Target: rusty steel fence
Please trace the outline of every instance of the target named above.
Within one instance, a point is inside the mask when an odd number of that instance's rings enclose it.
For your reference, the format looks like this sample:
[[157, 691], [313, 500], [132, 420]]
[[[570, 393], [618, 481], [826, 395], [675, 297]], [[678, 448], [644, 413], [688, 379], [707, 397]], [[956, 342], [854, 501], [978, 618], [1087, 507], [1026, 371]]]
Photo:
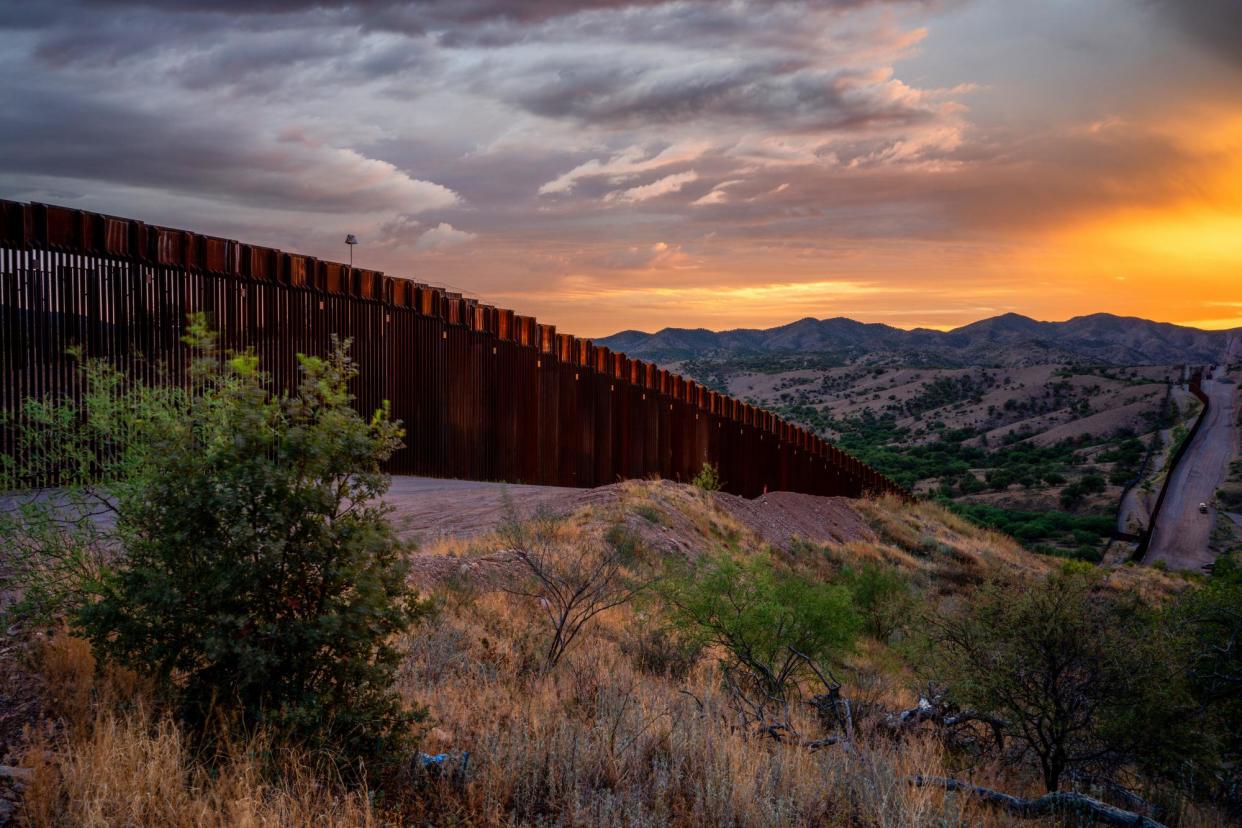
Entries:
[[[25, 400], [79, 394], [71, 346], [109, 361], [145, 381], [186, 382], [186, 352], [182, 340], [187, 313], [204, 312], [226, 349], [253, 349], [279, 389], [297, 385], [297, 353], [324, 355], [334, 334], [351, 339], [360, 374], [353, 386], [357, 409], [369, 415], [386, 400], [406, 430], [405, 446], [390, 462], [393, 473], [583, 487], [652, 476], [689, 482], [707, 461], [717, 466], [724, 490], [749, 497], [776, 489], [826, 495], [907, 494], [895, 483], [821, 438], [772, 414], [659, 368], [561, 332], [525, 316], [428, 285], [306, 256], [64, 207], [0, 201], [0, 409], [17, 413]], [[13, 433], [3, 433], [0, 451], [16, 451]]]

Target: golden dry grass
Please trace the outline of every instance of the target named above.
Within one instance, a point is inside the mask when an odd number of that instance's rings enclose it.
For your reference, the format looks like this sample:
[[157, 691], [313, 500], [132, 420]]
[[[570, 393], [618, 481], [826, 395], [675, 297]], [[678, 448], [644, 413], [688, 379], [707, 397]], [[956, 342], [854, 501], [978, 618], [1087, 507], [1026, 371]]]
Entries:
[[371, 826], [381, 822], [363, 790], [347, 791], [305, 758], [293, 755], [279, 758], [284, 773], [272, 774], [265, 766], [265, 758], [272, 756], [272, 746], [259, 734], [228, 745], [225, 760], [210, 767], [199, 759], [181, 729], [167, 717], [153, 713], [145, 684], [128, 671], [98, 669], [87, 642], [60, 634], [41, 647], [40, 662], [52, 694], [51, 703], [66, 725], [63, 738], [35, 740], [22, 763], [32, 771], [20, 812], [21, 823], [36, 828], [55, 826], [109, 827], [114, 826], [166, 826], [170, 828], [310, 826]]
[[[916, 738], [899, 747], [879, 743], [861, 759], [839, 749], [816, 753], [745, 734], [728, 706], [710, 656], [681, 679], [641, 672], [622, 650], [627, 636], [640, 635], [633, 608], [617, 608], [590, 630], [551, 675], [538, 671], [539, 641], [530, 608], [508, 595], [492, 593], [446, 608], [411, 644], [411, 656], [400, 684], [407, 697], [434, 711], [426, 750], [470, 750], [476, 774], [464, 788], [444, 788], [425, 804], [428, 818], [499, 824], [508, 822], [583, 825], [934, 825], [963, 816], [935, 793], [912, 788], [904, 780], [915, 773], [942, 773], [946, 770], [936, 743]], [[886, 686], [870, 691], [880, 703], [913, 701], [897, 688]], [[819, 734], [808, 714], [794, 712], [800, 731]]]
[[[42, 651], [41, 664], [55, 695], [50, 702], [66, 723], [63, 737], [34, 743], [25, 763], [34, 770], [23, 813], [24, 824], [101, 826], [522, 825], [926, 826], [1011, 824], [1005, 816], [958, 797], [908, 784], [913, 775], [953, 775], [1021, 794], [1039, 793], [1033, 777], [995, 766], [958, 767], [933, 733], [916, 733], [897, 742], [876, 727], [877, 712], [913, 705], [917, 682], [886, 644], [864, 639], [842, 667], [846, 695], [855, 700], [860, 738], [857, 752], [832, 747], [816, 752], [757, 736], [741, 726], [722, 689], [715, 655], [707, 653], [695, 663], [656, 667], [638, 657], [652, 632], [644, 608], [628, 605], [609, 610], [588, 626], [553, 672], [542, 670], [548, 631], [533, 601], [504, 592], [494, 578], [455, 578], [427, 582], [439, 609], [403, 644], [409, 652], [397, 684], [404, 698], [431, 711], [422, 750], [471, 756], [465, 782], [419, 779], [373, 804], [373, 791], [344, 789], [306, 756], [278, 756], [261, 736], [233, 736], [223, 760], [208, 767], [176, 724], [156, 712], [143, 681], [124, 671], [98, 669], [85, 642], [59, 635]], [[840, 564], [882, 559], [903, 568], [930, 597], [952, 598], [995, 572], [1039, 574], [1058, 563], [1030, 555], [1008, 538], [977, 529], [934, 505], [878, 501], [856, 506], [881, 539], [792, 553], [785, 564], [827, 574]], [[568, 545], [636, 520], [635, 509], [655, 508], [658, 526], [675, 525], [705, 547], [746, 555], [765, 551], [757, 539], [690, 488], [641, 481], [627, 485], [621, 505], [586, 510], [558, 524], [559, 541]], [[446, 542], [418, 553], [471, 560], [498, 550], [496, 535]], [[1144, 570], [1115, 574], [1118, 588], [1164, 590]], [[806, 737], [824, 736], [806, 708], [794, 708], [791, 721]], [[1211, 820], [1191, 815], [1184, 825], [1208, 824]], [[639, 553], [651, 565], [660, 563], [648, 548]]]

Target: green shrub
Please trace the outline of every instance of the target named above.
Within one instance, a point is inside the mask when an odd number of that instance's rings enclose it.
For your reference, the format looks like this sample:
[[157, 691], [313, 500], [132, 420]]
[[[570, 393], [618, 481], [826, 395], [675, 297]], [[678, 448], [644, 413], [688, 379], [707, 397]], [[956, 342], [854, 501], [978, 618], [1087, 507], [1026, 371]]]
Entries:
[[660, 510], [653, 503], [645, 503], [639, 505], [634, 508], [635, 513], [650, 523], [657, 525], [662, 525], [663, 521]]
[[710, 463], [704, 462], [699, 472], [692, 480], [692, 484], [703, 492], [715, 492], [720, 490], [722, 486], [717, 467]]
[[993, 583], [982, 588], [960, 612], [931, 620], [936, 679], [948, 688], [953, 701], [992, 718], [1023, 755], [1033, 756], [1047, 791], [1057, 791], [1071, 771], [1108, 775], [1121, 767], [1140, 767], [1157, 774], [1201, 751], [1201, 740], [1194, 726], [1194, 705], [1185, 686], [1179, 646], [1149, 610], [1128, 596], [1115, 597], [1099, 585], [1094, 567], [1068, 560], [1061, 569], [1038, 581]]
[[727, 666], [741, 671], [772, 697], [784, 699], [800, 678], [806, 659], [826, 663], [836, 662], [850, 648], [860, 625], [848, 590], [843, 586], [822, 583], [790, 572], [776, 570], [770, 561], [759, 557], [740, 563], [723, 555], [705, 557], [692, 570], [665, 580], [661, 592], [670, 606], [672, 621], [704, 644], [720, 645], [727, 653]]
[[1181, 633], [1190, 666], [1186, 676], [1205, 719], [1198, 729], [1204, 742], [1210, 746], [1213, 760], [1206, 777], [1223, 792], [1231, 793], [1235, 798], [1242, 783], [1242, 655], [1237, 644], [1242, 638], [1242, 569], [1234, 556], [1226, 554], [1217, 559], [1211, 576], [1202, 588], [1185, 590], [1169, 615]]
[[864, 627], [868, 634], [880, 641], [886, 641], [897, 631], [906, 625], [914, 612], [917, 603], [908, 582], [895, 567], [867, 562], [858, 571], [847, 570], [843, 573], [845, 585], [849, 588], [855, 606], [862, 618]]
[[[381, 408], [369, 421], [352, 410], [347, 385], [357, 372], [340, 342], [326, 358], [299, 356], [302, 378], [295, 394], [273, 394], [252, 353], [221, 358], [201, 319], [195, 319], [188, 339], [194, 350], [193, 393], [153, 391], [95, 364], [89, 370], [114, 392], [111, 403], [94, 400], [92, 428], [112, 435], [125, 462], [110, 468], [106, 489], [116, 520], [110, 539], [119, 554], [92, 585], [93, 598], [66, 607], [71, 625], [91, 641], [96, 653], [154, 678], [188, 723], [203, 729], [216, 714], [237, 719], [247, 728], [265, 728], [304, 746], [348, 759], [399, 759], [417, 713], [404, 708], [391, 686], [400, 655], [394, 640], [426, 610], [407, 585], [407, 565], [380, 500], [390, 482], [380, 466], [400, 444], [401, 430]], [[72, 401], [63, 404], [68, 420], [80, 419]]]
[[1067, 510], [1076, 509], [1083, 501], [1087, 495], [1102, 493], [1106, 488], [1105, 478], [1096, 474], [1089, 474], [1063, 488], [1060, 495], [1060, 502], [1062, 507]]

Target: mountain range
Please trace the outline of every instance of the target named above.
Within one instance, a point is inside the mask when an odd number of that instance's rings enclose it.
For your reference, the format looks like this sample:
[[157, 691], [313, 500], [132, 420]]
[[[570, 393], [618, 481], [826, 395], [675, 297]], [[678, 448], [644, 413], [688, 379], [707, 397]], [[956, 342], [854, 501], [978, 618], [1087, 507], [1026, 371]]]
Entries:
[[640, 359], [666, 364], [692, 359], [729, 359], [745, 356], [822, 354], [846, 362], [896, 361], [935, 365], [1010, 365], [1076, 362], [1117, 365], [1211, 363], [1242, 356], [1242, 329], [1212, 331], [1104, 313], [1081, 316], [1060, 322], [1038, 321], [1014, 312], [944, 331], [921, 328], [906, 330], [879, 323], [864, 323], [842, 317], [823, 319], [806, 318], [770, 329], [739, 329], [717, 332], [704, 329], [666, 328], [655, 333], [627, 330], [599, 340], [595, 343]]

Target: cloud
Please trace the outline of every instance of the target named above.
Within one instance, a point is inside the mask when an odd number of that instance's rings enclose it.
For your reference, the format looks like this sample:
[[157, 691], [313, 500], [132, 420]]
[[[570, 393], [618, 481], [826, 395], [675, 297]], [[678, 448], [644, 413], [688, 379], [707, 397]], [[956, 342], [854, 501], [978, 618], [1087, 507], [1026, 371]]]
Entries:
[[[765, 314], [802, 312], [837, 295], [827, 284], [947, 281], [966, 291], [1011, 270], [994, 262], [1131, 205], [1148, 209], [1210, 198], [1232, 210], [1218, 182], [1236, 166], [1238, 129], [1215, 124], [1219, 111], [1237, 112], [1233, 64], [1201, 57], [1229, 54], [1236, 19], [1224, 16], [1225, 1], [1121, 0], [1016, 5], [1006, 0], [257, 0], [75, 0], [0, 2], [0, 189], [7, 197], [58, 201], [339, 258], [343, 232], [357, 232], [366, 264], [400, 274], [433, 250], [437, 281], [457, 281], [523, 308], [554, 308], [575, 331], [582, 317], [610, 327], [626, 314], [707, 313], [719, 287], [825, 282], [821, 292], [774, 288], [761, 295]], [[544, 298], [550, 284], [614, 285], [623, 270], [625, 293], [583, 292], [572, 305]], [[1079, 285], [1050, 275], [1040, 296], [1062, 296]], [[1045, 270], [1072, 272], [1076, 264], [1050, 254]], [[706, 319], [750, 313], [737, 301]], [[1001, 305], [993, 288], [970, 308]], [[687, 311], [678, 289], [703, 300]], [[931, 319], [944, 304], [919, 308]]]
[[441, 222], [435, 227], [428, 230], [419, 236], [414, 247], [419, 250], [440, 250], [460, 245], [471, 241], [477, 238], [477, 234], [457, 229], [445, 222]]
[[633, 203], [648, 200], [680, 191], [685, 185], [698, 180], [698, 175], [693, 169], [686, 172], [668, 175], [648, 184], [610, 193], [605, 198], [610, 201], [616, 201]]
[[685, 261], [686, 257], [681, 248], [661, 241], [649, 246], [633, 246], [610, 252], [595, 259], [593, 263], [606, 269], [627, 270], [645, 269], [672, 266]]
[[313, 137], [313, 128], [288, 126], [275, 135], [262, 123], [224, 124], [211, 111], [195, 105], [163, 102], [158, 112], [100, 96], [86, 97], [75, 91], [35, 86], [0, 95], [10, 115], [0, 136], [0, 173], [92, 180], [181, 193], [206, 194], [252, 206], [296, 207], [301, 210], [418, 213], [457, 205], [461, 198], [446, 186], [410, 175], [390, 162]]
[[743, 182], [739, 179], [733, 179], [718, 183], [709, 192], [692, 202], [692, 206], [701, 206], [725, 203], [728, 199], [728, 189], [733, 186]]
[[1154, 6], [1187, 34], [1207, 46], [1223, 59], [1242, 68], [1242, 11], [1237, 0], [1141, 0]]
[[937, 110], [907, 86], [893, 81], [885, 72], [816, 68], [788, 58], [759, 59], [739, 66], [736, 59], [724, 57], [687, 66], [658, 64], [624, 67], [583, 64], [552, 63], [536, 67], [522, 77], [512, 78], [500, 88], [505, 97], [534, 114], [551, 118], [570, 118], [585, 124], [625, 126], [688, 122], [746, 124], [779, 124], [784, 131], [851, 131], [908, 126], [934, 119]]
[[402, 214], [380, 224], [377, 242], [382, 246], [394, 248], [403, 248], [413, 246], [422, 231], [422, 222], [411, 214]]
[[537, 192], [541, 195], [568, 193], [582, 179], [599, 178], [615, 182], [626, 178], [699, 159], [712, 147], [709, 142], [693, 141], [676, 143], [650, 154], [640, 146], [630, 146], [606, 160], [592, 159], [580, 164], [569, 171], [542, 185]]

